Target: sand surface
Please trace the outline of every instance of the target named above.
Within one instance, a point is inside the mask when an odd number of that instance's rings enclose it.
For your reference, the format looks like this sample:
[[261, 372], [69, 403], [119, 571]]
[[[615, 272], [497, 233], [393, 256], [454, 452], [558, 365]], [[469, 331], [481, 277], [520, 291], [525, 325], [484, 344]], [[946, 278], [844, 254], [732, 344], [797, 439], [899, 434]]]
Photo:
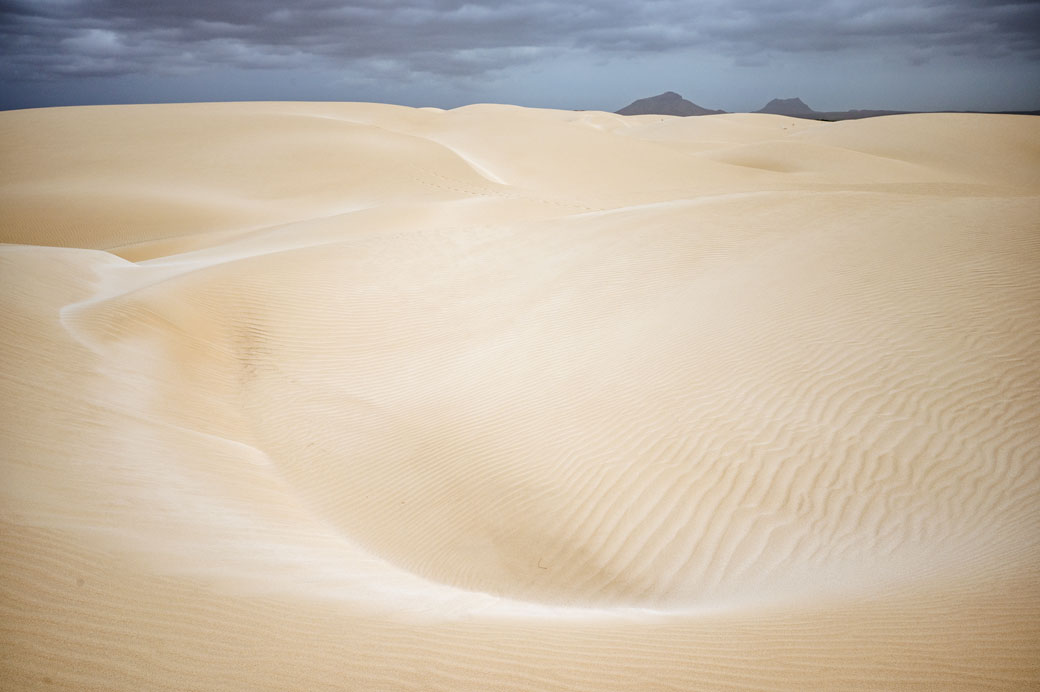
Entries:
[[94, 690], [590, 690], [1020, 689], [1040, 687], [1040, 117], [939, 114], [826, 123], [755, 114], [681, 118], [475, 106], [448, 111], [365, 104], [255, 103], [63, 108], [0, 113], [0, 689]]

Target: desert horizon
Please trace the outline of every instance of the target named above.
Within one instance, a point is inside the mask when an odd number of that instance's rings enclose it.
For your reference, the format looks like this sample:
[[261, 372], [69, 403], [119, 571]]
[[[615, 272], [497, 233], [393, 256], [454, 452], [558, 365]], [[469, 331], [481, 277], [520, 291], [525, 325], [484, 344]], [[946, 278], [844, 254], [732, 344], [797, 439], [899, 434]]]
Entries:
[[[824, 121], [834, 121], [914, 114], [933, 114], [1040, 115], [1040, 110], [1033, 108], [1006, 109], [970, 107], [964, 104], [939, 108], [897, 108], [875, 104], [870, 108], [847, 106], [843, 109], [817, 110], [796, 97], [771, 97], [760, 106], [731, 110], [705, 107], [690, 101], [673, 91], [666, 91], [658, 95], [639, 98], [611, 112], [585, 104], [570, 108], [515, 103], [503, 100], [472, 100], [450, 106], [389, 100], [346, 100], [337, 102], [365, 103], [374, 106], [391, 106], [417, 109], [452, 110], [475, 107], [500, 106], [527, 108], [533, 110], [566, 110], [576, 112], [610, 112], [625, 116], [646, 115], [692, 116], [760, 113]], [[306, 99], [295, 101], [273, 98], [248, 98], [229, 100], [189, 98], [140, 101], [126, 101], [102, 99], [87, 103], [27, 104], [14, 105], [0, 103], [0, 112], [49, 108], [112, 106], [139, 106], [244, 103], [279, 103], [290, 102], [319, 104], [332, 102], [325, 98]]]
[[906, 114], [831, 123], [762, 113], [677, 117], [476, 105], [447, 110], [362, 103], [270, 101], [46, 108], [0, 112], [0, 385], [3, 396], [0, 682], [2, 689], [211, 690], [713, 690], [1028, 689], [1040, 682], [1040, 119], [1024, 115]]

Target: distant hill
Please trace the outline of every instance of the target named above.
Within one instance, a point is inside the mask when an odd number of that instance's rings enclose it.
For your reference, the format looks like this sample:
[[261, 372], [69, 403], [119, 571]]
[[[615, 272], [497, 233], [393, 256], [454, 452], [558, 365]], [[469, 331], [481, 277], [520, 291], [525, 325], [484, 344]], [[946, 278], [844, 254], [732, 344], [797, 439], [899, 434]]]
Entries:
[[811, 117], [816, 115], [816, 112], [812, 109], [799, 98], [795, 97], [786, 99], [773, 98], [765, 107], [756, 112], [797, 117]]
[[[755, 113], [762, 113], [826, 121], [835, 121], [866, 118], [890, 115], [906, 114], [912, 111], [854, 109], [845, 111], [815, 111], [798, 97], [792, 98], [774, 98]], [[677, 93], [669, 91], [656, 96], [640, 99], [615, 112], [622, 115], [638, 115], [651, 114], [683, 116], [722, 114], [727, 111], [706, 109], [683, 98]], [[1005, 114], [1040, 115], [1040, 111], [999, 111]], [[937, 111], [941, 112], [981, 112], [979, 111]]]
[[659, 95], [637, 100], [616, 112], [622, 115], [638, 115], [651, 114], [681, 116], [691, 116], [708, 115], [725, 113], [725, 111], [707, 109], [683, 98], [677, 93], [668, 91]]
[[755, 112], [818, 120], [833, 121], [864, 118], [904, 113], [904, 111], [878, 110], [855, 110], [832, 112], [815, 111], [798, 97], [784, 99], [774, 98], [761, 109]]

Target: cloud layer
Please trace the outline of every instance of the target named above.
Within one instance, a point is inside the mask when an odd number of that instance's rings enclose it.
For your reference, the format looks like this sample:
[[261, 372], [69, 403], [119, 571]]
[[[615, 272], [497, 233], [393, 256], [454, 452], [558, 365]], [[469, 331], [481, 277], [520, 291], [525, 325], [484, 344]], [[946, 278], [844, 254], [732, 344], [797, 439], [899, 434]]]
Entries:
[[214, 0], [188, 3], [153, 0], [0, 0], [0, 79], [17, 82], [134, 75], [191, 75], [219, 69], [254, 70], [340, 70], [390, 79], [412, 80], [428, 76], [444, 80], [482, 78], [544, 60], [606, 61], [694, 52], [720, 57], [734, 65], [755, 66], [787, 55], [819, 58], [881, 51], [912, 66], [950, 57], [977, 60], [1034, 60], [1040, 57], [1040, 3], [966, 0], [652, 0], [643, 1], [537, 0], [530, 2], [483, 0], [296, 0]]
[[655, 52], [692, 48], [715, 50], [734, 59], [749, 60], [771, 53], [830, 53], [863, 49], [903, 51], [913, 59], [944, 53], [1000, 57], [1012, 53], [1040, 56], [1040, 4], [1029, 2], [917, 2], [862, 0], [818, 2], [780, 0], [604, 2], [540, 1], [526, 3], [443, 0], [354, 1], [306, 0], [289, 3], [271, 0], [215, 0], [207, 3], [143, 2], [136, 0], [7, 0], [0, 5], [0, 41], [5, 47], [4, 70], [8, 76], [29, 79], [71, 75], [117, 75], [132, 72], [182, 72], [220, 65], [259, 69], [362, 63], [413, 73], [476, 75], [556, 52], [577, 50], [608, 54]]

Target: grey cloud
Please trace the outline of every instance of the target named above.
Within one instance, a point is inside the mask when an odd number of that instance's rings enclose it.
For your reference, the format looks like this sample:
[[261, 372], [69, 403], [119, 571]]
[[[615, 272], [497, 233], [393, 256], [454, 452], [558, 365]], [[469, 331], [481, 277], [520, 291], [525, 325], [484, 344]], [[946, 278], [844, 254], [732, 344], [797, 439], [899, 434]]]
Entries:
[[[328, 65], [380, 59], [398, 64], [405, 70], [429, 71], [440, 65], [445, 73], [478, 73], [510, 60], [525, 60], [536, 54], [530, 49], [561, 44], [561, 37], [577, 27], [546, 18], [547, 7], [539, 4], [498, 5], [411, 1], [394, 4], [353, 2], [348, 4], [312, 0], [287, 7], [273, 2], [238, 2], [234, 0], [204, 4], [190, 12], [180, 3], [141, 4], [114, 0], [95, 0], [87, 2], [49, 3], [6, 3], [0, 11], [0, 39], [5, 47], [7, 75], [29, 78], [85, 72], [120, 74], [130, 71], [201, 68], [214, 65], [265, 68], [287, 56], [308, 57], [311, 65]], [[562, 16], [579, 17], [568, 9]], [[545, 34], [551, 28], [556, 36]]]
[[1040, 54], [1040, 4], [1029, 2], [854, 0], [736, 0], [609, 2], [546, 0], [531, 2], [439, 0], [302, 0], [289, 4], [272, 0], [215, 0], [199, 3], [123, 0], [1, 0], [0, 5], [0, 42], [4, 56], [0, 72], [9, 79], [44, 79], [75, 75], [109, 75], [188, 72], [217, 66], [252, 69], [308, 67], [377, 69], [391, 75], [435, 74], [450, 77], [474, 76], [568, 51], [617, 56], [685, 50], [709, 51], [728, 56], [736, 64], [754, 64], [770, 54], [836, 53], [860, 50], [900, 50], [908, 61], [922, 61], [935, 54], [988, 56]]
[[1015, 52], [1040, 56], [1040, 4], [1032, 2], [978, 2], [970, 0], [907, 2], [903, 0], [866, 0], [810, 2], [766, 0], [737, 0], [730, 2], [687, 3], [662, 1], [643, 4], [643, 10], [635, 15], [640, 21], [602, 29], [593, 29], [584, 37], [592, 45], [600, 44], [635, 51], [652, 51], [683, 46], [707, 46], [742, 61], [755, 62], [754, 56], [766, 52], [799, 54], [891, 49], [902, 51], [926, 50], [954, 54], [971, 53], [982, 56]]

